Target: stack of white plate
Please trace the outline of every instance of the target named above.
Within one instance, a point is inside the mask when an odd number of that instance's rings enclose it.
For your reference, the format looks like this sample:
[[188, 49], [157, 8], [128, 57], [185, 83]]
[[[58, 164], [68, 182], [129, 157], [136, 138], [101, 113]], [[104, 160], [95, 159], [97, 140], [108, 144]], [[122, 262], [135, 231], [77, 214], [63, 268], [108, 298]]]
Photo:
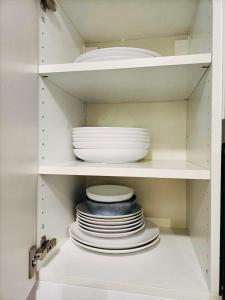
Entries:
[[78, 127], [73, 129], [72, 138], [74, 150], [74, 154], [79, 158], [86, 161], [90, 162], [119, 163], [134, 162], [144, 158], [148, 152], [150, 145], [150, 136], [149, 129], [143, 128], [119, 127]]
[[108, 253], [126, 253], [138, 251], [149, 247], [156, 243], [159, 239], [159, 229], [152, 223], [148, 221], [144, 221], [143, 211], [142, 207], [138, 204], [131, 188], [127, 187], [112, 185], [103, 185], [88, 188], [86, 192], [87, 196], [87, 200], [77, 205], [76, 220], [70, 227], [70, 234], [72, 241], [80, 246], [94, 251]]
[[108, 48], [105, 48], [93, 50], [87, 52], [78, 56], [75, 60], [76, 63], [85, 62], [105, 61], [112, 60], [130, 59], [145, 58], [156, 57], [161, 55], [158, 53], [144, 49], [139, 48], [127, 47], [112, 47]]

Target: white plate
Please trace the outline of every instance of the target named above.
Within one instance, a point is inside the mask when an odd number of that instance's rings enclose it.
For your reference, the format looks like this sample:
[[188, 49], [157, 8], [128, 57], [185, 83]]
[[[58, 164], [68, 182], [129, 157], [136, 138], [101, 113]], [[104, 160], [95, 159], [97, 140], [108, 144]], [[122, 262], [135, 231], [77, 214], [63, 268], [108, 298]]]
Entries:
[[82, 227], [87, 230], [90, 230], [95, 232], [106, 233], [114, 233], [125, 232], [130, 231], [139, 227], [143, 225], [144, 221], [144, 219], [142, 219], [142, 220], [132, 224], [126, 225], [126, 227], [120, 226], [98, 226], [91, 224], [84, 223], [78, 219], [77, 218], [78, 225]]
[[82, 214], [86, 216], [102, 219], [118, 219], [125, 218], [129, 217], [134, 216], [137, 214], [138, 214], [143, 211], [141, 206], [139, 204], [135, 203], [131, 210], [129, 214], [123, 215], [97, 215], [92, 213], [89, 209], [86, 203], [84, 202], [80, 203], [76, 206], [76, 208], [77, 212]]
[[102, 238], [119, 238], [129, 236], [134, 234], [144, 229], [145, 225], [145, 223], [141, 223], [143, 224], [135, 227], [137, 228], [134, 229], [128, 230], [123, 230], [123, 232], [110, 232], [102, 231], [102, 232], [95, 230], [86, 229], [85, 227], [78, 224], [79, 229], [89, 235]]
[[145, 229], [128, 237], [122, 237], [118, 239], [102, 238], [91, 236], [90, 235], [85, 233], [80, 230], [76, 222], [72, 223], [70, 226], [69, 231], [71, 236], [78, 241], [85, 244], [93, 247], [109, 249], [125, 249], [137, 247], [141, 246], [155, 239], [159, 234], [159, 228], [154, 224], [150, 221], [145, 219]]
[[79, 217], [77, 217], [78, 224], [79, 223], [80, 223], [86, 226], [91, 228], [102, 229], [108, 229], [110, 230], [130, 228], [133, 226], [140, 225], [143, 221], [143, 217], [138, 219], [136, 222], [136, 220], [130, 223], [121, 225], [110, 225], [106, 224], [106, 225], [93, 224], [83, 220]]
[[124, 141], [118, 142], [114, 142], [108, 141], [110, 142], [104, 141], [106, 142], [101, 142], [93, 141], [95, 142], [90, 141], [80, 142], [76, 141], [72, 143], [74, 148], [83, 149], [112, 149], [110, 148], [117, 149], [148, 149], [150, 145], [150, 143], [134, 142], [128, 142]]
[[130, 142], [149, 143], [150, 141], [150, 137], [132, 136], [134, 137], [126, 136], [119, 136], [111, 137], [113, 136], [95, 137], [78, 137], [72, 136], [72, 141], [75, 142], [118, 142]]
[[[98, 56], [100, 55], [90, 58], [80, 61], [79, 62], [91, 62], [106, 61], [123, 60], [134, 59], [145, 58], [149, 58], [149, 56], [143, 54], [139, 55], [134, 54], [128, 55], [119, 55], [114, 54], [116, 55], [106, 55]], [[77, 62], [79, 61], [75, 61]]]
[[110, 218], [103, 218], [89, 217], [81, 213], [77, 212], [77, 217], [84, 221], [92, 224], [101, 225], [118, 225], [129, 224], [135, 221], [141, 220], [143, 217], [143, 211], [140, 212], [130, 217], [118, 218], [108, 219]]
[[129, 133], [127, 132], [134, 133], [149, 133], [149, 129], [147, 128], [129, 127], [74, 127], [72, 130], [77, 133], [92, 132], [90, 133], [96, 132], [100, 132], [107, 133], [111, 132], [116, 133], [122, 132], [123, 133]]
[[129, 199], [133, 196], [134, 192], [132, 188], [124, 186], [116, 185], [99, 185], [95, 186], [87, 187], [86, 191], [86, 195], [87, 195], [89, 199], [100, 202], [119, 202], [124, 201]]
[[101, 58], [103, 56], [109, 55], [113, 55], [118, 56], [125, 55], [129, 57], [133, 57], [135, 56], [136, 58], [143, 57], [156, 57], [161, 55], [157, 53], [146, 49], [137, 48], [129, 47], [110, 47], [108, 48], [103, 48], [90, 51], [87, 52], [82, 54], [75, 59], [75, 62], [83, 62], [88, 60], [89, 59], [97, 57]]
[[144, 245], [132, 248], [115, 250], [113, 249], [96, 248], [96, 247], [89, 246], [80, 242], [73, 238], [71, 238], [72, 242], [77, 245], [87, 250], [88, 250], [100, 253], [111, 254], [126, 254], [141, 251], [149, 248], [152, 247], [160, 241], [160, 236], [158, 235], [154, 240]]
[[98, 163], [127, 163], [134, 162], [138, 161], [142, 159], [147, 155], [148, 151], [147, 149], [73, 149], [75, 156], [76, 156], [82, 160], [89, 162]]
[[136, 138], [149, 139], [150, 137], [150, 135], [149, 134], [141, 133], [133, 133], [135, 134], [127, 133], [123, 133], [125, 134], [119, 133], [99, 133], [73, 133], [72, 136], [72, 138], [76, 139], [85, 138], [90, 138], [94, 139], [99, 138], [115, 138], [113, 139], [120, 138], [127, 138], [125, 139], [132, 138]]

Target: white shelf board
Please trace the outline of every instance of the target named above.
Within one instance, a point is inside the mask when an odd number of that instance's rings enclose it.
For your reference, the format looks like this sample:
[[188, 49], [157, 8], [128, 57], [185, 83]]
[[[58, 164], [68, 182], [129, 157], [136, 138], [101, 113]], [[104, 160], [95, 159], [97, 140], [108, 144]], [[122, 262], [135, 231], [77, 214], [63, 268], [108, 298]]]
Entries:
[[209, 170], [196, 165], [190, 162], [184, 161], [145, 161], [133, 163], [119, 164], [113, 164], [93, 163], [83, 162], [78, 160], [74, 160], [74, 161], [66, 163], [43, 165], [39, 165], [39, 174], [58, 175], [72, 175], [95, 176], [106, 176], [129, 177], [135, 177], [158, 178], [190, 179], [197, 179], [210, 180], [210, 172]]
[[124, 255], [109, 255], [93, 253], [76, 246], [69, 240], [63, 245], [49, 261], [41, 269], [39, 273], [39, 279], [42, 281], [56, 282], [61, 284], [76, 285], [128, 292], [175, 299], [190, 300], [209, 300], [209, 292], [189, 237], [184, 233], [169, 232], [161, 234], [161, 242], [151, 249], [134, 254]]
[[95, 103], [100, 102], [104, 103], [140, 101], [166, 101], [183, 100], [188, 98], [206, 70], [205, 67], [209, 66], [211, 62], [211, 54], [197, 54], [193, 55], [172, 56], [111, 61], [61, 64], [45, 65], [39, 65], [39, 74], [43, 76], [48, 76], [48, 79], [78, 99], [85, 102]]

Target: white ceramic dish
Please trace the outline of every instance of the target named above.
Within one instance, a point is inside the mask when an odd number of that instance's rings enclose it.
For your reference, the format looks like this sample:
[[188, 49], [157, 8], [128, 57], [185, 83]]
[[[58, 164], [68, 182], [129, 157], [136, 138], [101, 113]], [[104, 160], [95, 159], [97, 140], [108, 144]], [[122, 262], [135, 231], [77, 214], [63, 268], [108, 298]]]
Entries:
[[113, 136], [97, 137], [91, 137], [93, 136], [87, 137], [79, 137], [72, 136], [72, 141], [75, 142], [117, 142], [115, 143], [122, 142], [128, 142], [149, 143], [150, 141], [150, 137], [144, 137], [138, 136], [134, 137], [124, 136], [119, 136], [111, 137]]
[[98, 253], [111, 254], [125, 254], [132, 253], [145, 250], [151, 247], [152, 247], [160, 241], [160, 236], [157, 236], [154, 240], [141, 246], [132, 248], [124, 249], [120, 249], [116, 250], [112, 249], [98, 248], [86, 245], [86, 244], [80, 242], [73, 238], [71, 238], [72, 242], [77, 245], [87, 250], [93, 251]]
[[103, 218], [89, 217], [79, 212], [76, 213], [77, 217], [85, 222], [92, 223], [90, 224], [105, 225], [118, 225], [129, 224], [137, 221], [142, 219], [143, 217], [143, 211], [141, 211], [141, 212], [129, 217], [117, 218], [110, 219], [108, 218]]
[[143, 211], [141, 206], [139, 204], [135, 203], [135, 204], [130, 211], [129, 214], [123, 215], [99, 215], [95, 214], [93, 215], [89, 209], [89, 208], [85, 202], [81, 202], [83, 203], [79, 203], [76, 207], [77, 212], [78, 212], [86, 216], [97, 218], [110, 219], [118, 219], [130, 217], [135, 215]]
[[93, 142], [91, 141], [79, 142], [76, 141], [72, 143], [74, 148], [83, 149], [148, 149], [150, 145], [150, 143], [134, 142], [128, 142], [124, 141], [118, 142], [96, 142], [98, 141]]
[[86, 191], [86, 195], [87, 195], [89, 199], [100, 202], [118, 202], [127, 200], [133, 197], [134, 191], [132, 188], [124, 186], [116, 185], [98, 185], [96, 186], [92, 186], [87, 188]]
[[79, 226], [84, 228], [84, 229], [96, 232], [103, 233], [113, 233], [128, 232], [133, 230], [143, 225], [144, 221], [144, 219], [137, 223], [138, 224], [133, 224], [128, 227], [124, 227], [120, 228], [114, 226], [108, 227], [110, 226], [99, 227], [101, 228], [97, 227], [97, 228], [91, 225], [85, 224], [78, 219], [77, 221]]
[[89, 162], [98, 163], [125, 163], [134, 162], [138, 161], [142, 159], [147, 155], [148, 151], [147, 149], [73, 149], [75, 156], [76, 156], [82, 160]]
[[83, 220], [79, 217], [77, 217], [77, 219], [78, 223], [82, 223], [81, 224], [91, 228], [102, 229], [107, 229], [112, 230], [119, 229], [132, 228], [132, 226], [140, 225], [143, 221], [143, 218], [141, 218], [137, 221], [126, 224], [120, 225], [103, 225], [93, 224]]
[[138, 55], [138, 56], [134, 54], [130, 55], [119, 55], [114, 54], [116, 55], [104, 55], [100, 56], [100, 55], [80, 61], [81, 62], [90, 62], [107, 61], [124, 60], [132, 59], [149, 58], [149, 56], [145, 55]]
[[90, 51], [84, 53], [79, 56], [75, 59], [75, 62], [84, 62], [90, 59], [95, 58], [100, 58], [107, 55], [121, 56], [121, 55], [129, 57], [141, 58], [144, 57], [156, 57], [161, 55], [157, 53], [146, 49], [137, 48], [129, 47], [110, 47], [108, 48], [103, 48]]
[[112, 232], [104, 231], [106, 230], [99, 232], [101, 231], [86, 229], [85, 227], [78, 224], [78, 226], [80, 229], [82, 231], [88, 234], [89, 235], [98, 237], [103, 238], [119, 238], [129, 236], [134, 234], [144, 229], [145, 225], [146, 224], [142, 223], [143, 224], [135, 227], [137, 228], [129, 230], [127, 229], [122, 232]]
[[77, 132], [73, 131], [72, 134], [73, 137], [107, 137], [108, 135], [111, 137], [115, 137], [117, 136], [122, 137], [120, 136], [135, 137], [139, 136], [142, 137], [146, 137], [146, 138], [150, 136], [150, 132], [134, 132], [126, 131], [128, 132], [117, 131], [119, 132], [113, 131], [92, 131]]
[[150, 221], [145, 219], [145, 229], [128, 237], [122, 237], [119, 239], [102, 238], [91, 236], [80, 230], [78, 224], [75, 222], [71, 224], [69, 230], [70, 236], [71, 236], [78, 241], [85, 244], [93, 247], [109, 249], [125, 249], [137, 247], [144, 245], [149, 242], [150, 242], [156, 238], [159, 234], [159, 228], [154, 224]]
[[74, 127], [72, 130], [77, 133], [91, 132], [110, 132], [117, 133], [119, 132], [124, 133], [128, 133], [128, 132], [132, 133], [136, 132], [137, 133], [149, 133], [149, 129], [148, 128], [128, 127]]

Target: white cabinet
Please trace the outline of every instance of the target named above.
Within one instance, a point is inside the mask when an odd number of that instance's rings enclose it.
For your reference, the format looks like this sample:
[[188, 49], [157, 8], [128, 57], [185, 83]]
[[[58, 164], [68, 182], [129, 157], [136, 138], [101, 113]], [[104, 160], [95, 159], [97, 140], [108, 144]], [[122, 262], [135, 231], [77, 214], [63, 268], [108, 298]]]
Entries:
[[[27, 126], [39, 134], [38, 143], [31, 141], [33, 152], [39, 150], [39, 169], [33, 172], [38, 176], [37, 192], [32, 190], [32, 198], [37, 200], [37, 245], [44, 234], [48, 238], [57, 238], [57, 246], [38, 267], [39, 287], [33, 289], [30, 299], [67, 300], [77, 294], [76, 299], [83, 299], [92, 293], [99, 299], [146, 299], [219, 300], [219, 239], [220, 217], [220, 167], [222, 100], [222, 0], [174, 0], [170, 1], [138, 0], [59, 0], [55, 11], [36, 9], [39, 14], [39, 91], [33, 87], [32, 103], [25, 104], [23, 120], [29, 115], [30, 119]], [[146, 217], [152, 219], [161, 229], [162, 236], [159, 245], [148, 251], [126, 255], [105, 255], [95, 254], [74, 246], [68, 238], [68, 227], [75, 219], [75, 203], [84, 196], [86, 186], [102, 183], [125, 184], [134, 188], [144, 209]], [[132, 126], [149, 128], [152, 136], [151, 149], [144, 161], [126, 164], [94, 164], [76, 160], [72, 152], [71, 127], [84, 126]], [[101, 62], [73, 63], [74, 59], [91, 47], [103, 48], [114, 46], [141, 47], [161, 53], [161, 57]], [[189, 46], [186, 54], [178, 55], [177, 40]], [[32, 226], [18, 232], [25, 237]], [[31, 211], [27, 211], [26, 218], [36, 225], [31, 216]], [[30, 288], [21, 286], [24, 296]], [[16, 299], [16, 291], [12, 291], [11, 300]], [[31, 285], [23, 274], [21, 280]], [[25, 187], [21, 185], [21, 193], [25, 194]], [[20, 259], [28, 259], [23, 252]], [[33, 183], [28, 182], [28, 191]], [[9, 199], [4, 194], [4, 203]], [[1, 126], [6, 133], [5, 123]], [[26, 240], [32, 245], [34, 240]], [[35, 120], [39, 115], [38, 126]], [[0, 294], [4, 300], [9, 298]], [[7, 278], [7, 285], [12, 282]], [[15, 211], [20, 209], [15, 205]]]

